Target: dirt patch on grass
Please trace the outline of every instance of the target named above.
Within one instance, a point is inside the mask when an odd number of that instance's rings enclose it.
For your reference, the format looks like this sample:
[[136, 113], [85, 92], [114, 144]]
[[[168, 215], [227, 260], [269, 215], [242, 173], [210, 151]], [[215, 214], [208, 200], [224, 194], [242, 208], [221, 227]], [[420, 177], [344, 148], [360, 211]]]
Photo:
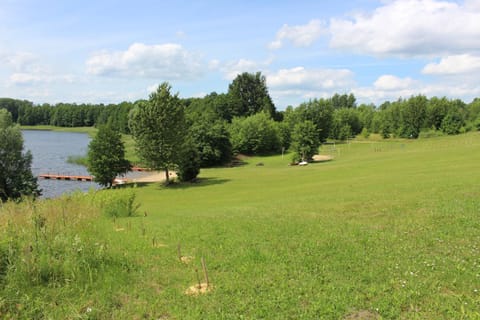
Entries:
[[[144, 176], [130, 180], [130, 182], [137, 183], [157, 182], [161, 182], [165, 181], [165, 172], [152, 172]], [[170, 179], [177, 177], [176, 173], [174, 172], [169, 172], [169, 175]]]
[[367, 310], [360, 310], [348, 314], [348, 315], [343, 318], [345, 320], [375, 320], [380, 319], [380, 317], [377, 313]]
[[205, 294], [211, 291], [214, 288], [210, 285], [207, 285], [207, 283], [200, 283], [202, 284], [198, 284], [190, 286], [185, 292], [186, 295], [192, 296], [196, 296], [201, 294]]
[[251, 157], [250, 156], [243, 154], [237, 154], [235, 157], [235, 159], [240, 160], [242, 161], [247, 160]]
[[188, 264], [192, 262], [194, 258], [190, 256], [181, 256], [180, 259], [181, 262], [185, 264]]
[[314, 155], [313, 158], [314, 161], [317, 162], [322, 162], [329, 161], [333, 160], [333, 156], [329, 155]]

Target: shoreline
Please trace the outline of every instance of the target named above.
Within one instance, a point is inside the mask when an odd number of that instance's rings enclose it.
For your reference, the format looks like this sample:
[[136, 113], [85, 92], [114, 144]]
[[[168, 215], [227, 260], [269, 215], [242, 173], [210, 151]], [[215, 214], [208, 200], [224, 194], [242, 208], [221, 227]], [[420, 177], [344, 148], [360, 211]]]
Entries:
[[[160, 182], [165, 181], [165, 172], [163, 171], [151, 171], [153, 172], [146, 173], [140, 177], [130, 178], [127, 177], [127, 183], [141, 183], [156, 182]], [[176, 178], [177, 176], [175, 172], [171, 171], [169, 173], [170, 178]]]

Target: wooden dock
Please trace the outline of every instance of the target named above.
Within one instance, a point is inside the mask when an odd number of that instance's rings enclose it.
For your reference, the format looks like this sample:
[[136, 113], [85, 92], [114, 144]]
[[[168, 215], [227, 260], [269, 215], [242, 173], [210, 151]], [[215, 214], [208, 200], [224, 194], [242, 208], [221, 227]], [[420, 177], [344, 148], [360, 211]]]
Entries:
[[89, 182], [93, 181], [93, 176], [72, 175], [55, 174], [41, 174], [37, 177], [52, 180], [59, 180], [76, 181], [80, 181]]

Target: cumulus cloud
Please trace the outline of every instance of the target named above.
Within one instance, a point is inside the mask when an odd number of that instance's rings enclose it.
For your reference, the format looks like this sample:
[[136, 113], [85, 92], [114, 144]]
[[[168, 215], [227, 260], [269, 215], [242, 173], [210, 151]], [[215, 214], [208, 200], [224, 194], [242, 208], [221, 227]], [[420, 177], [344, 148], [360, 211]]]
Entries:
[[282, 47], [286, 41], [291, 42], [294, 46], [303, 47], [309, 46], [317, 39], [326, 31], [323, 24], [320, 20], [310, 20], [307, 24], [303, 25], [289, 26], [288, 24], [284, 24], [277, 33], [275, 40], [270, 43], [269, 46], [270, 49], [278, 49]]
[[434, 75], [456, 75], [473, 74], [477, 74], [480, 70], [480, 56], [476, 56], [468, 54], [463, 54], [461, 55], [456, 55], [448, 56], [443, 58], [437, 63], [430, 63], [425, 66], [422, 71], [423, 74]]
[[380, 90], [390, 91], [395, 90], [403, 90], [415, 87], [418, 82], [408, 77], [404, 78], [400, 78], [393, 75], [381, 75], [374, 83], [374, 88]]
[[320, 90], [327, 90], [350, 87], [353, 83], [353, 74], [350, 70], [344, 69], [313, 69], [309, 70], [302, 67], [297, 67], [289, 69], [282, 69], [277, 72], [267, 76], [267, 82], [270, 87], [275, 88], [296, 88], [296, 89], [300, 88]]
[[40, 68], [38, 64], [38, 57], [32, 53], [28, 52], [19, 52], [11, 54], [6, 54], [1, 58], [2, 62], [6, 64], [10, 68], [16, 72], [32, 72], [39, 71]]
[[480, 50], [480, 8], [479, 1], [468, 1], [462, 4], [453, 2], [432, 0], [398, 0], [386, 2], [383, 6], [379, 7], [369, 14], [359, 14], [347, 19], [331, 19], [329, 27], [331, 37], [330, 46], [334, 48], [376, 55], [417, 56], [424, 56], [462, 53]]
[[401, 97], [407, 98], [413, 95], [423, 94], [429, 97], [437, 96], [438, 97], [446, 96], [450, 98], [458, 98], [467, 102], [477, 96], [480, 91], [480, 85], [476, 82], [468, 82], [459, 83], [455, 79], [445, 78], [438, 79], [429, 83], [407, 77], [401, 78], [390, 75], [382, 75], [376, 79], [371, 86], [358, 87], [351, 89], [359, 101], [369, 103], [374, 103], [378, 105], [388, 100], [393, 101]]
[[242, 73], [247, 72], [253, 73], [259, 71], [261, 71], [265, 69], [271, 64], [272, 60], [268, 59], [264, 61], [256, 61], [248, 59], [243, 59], [243, 58], [236, 61], [232, 61], [224, 63], [223, 64], [216, 60], [212, 60], [211, 67], [215, 66], [222, 72], [227, 80], [232, 80], [238, 75]]
[[118, 51], [114, 52], [104, 51], [93, 54], [86, 62], [87, 72], [93, 75], [150, 78], [161, 78], [166, 80], [187, 79], [194, 79], [200, 76], [203, 71], [201, 57], [184, 49], [181, 45], [172, 43], [155, 45], [146, 45], [142, 43], [134, 43], [125, 51]]
[[266, 78], [269, 89], [273, 99], [277, 102], [284, 104], [295, 104], [313, 98], [326, 97], [330, 96], [336, 92], [348, 92], [355, 86], [354, 75], [349, 69], [307, 69], [303, 67], [296, 67], [289, 69], [281, 69], [276, 72], [267, 74]]
[[17, 52], [15, 53], [5, 54], [0, 57], [0, 61], [12, 72], [7, 78], [6, 83], [7, 86], [24, 86], [44, 84], [50, 84], [55, 82], [62, 83], [72, 83], [76, 78], [72, 75], [58, 73], [52, 70], [51, 66], [41, 62], [40, 57], [30, 52]]
[[41, 83], [52, 83], [56, 82], [61, 83], [72, 83], [75, 81], [75, 77], [71, 75], [59, 75], [43, 73], [35, 73], [37, 72], [29, 73], [25, 72], [23, 73], [14, 73], [10, 75], [9, 80], [9, 85], [31, 85]]

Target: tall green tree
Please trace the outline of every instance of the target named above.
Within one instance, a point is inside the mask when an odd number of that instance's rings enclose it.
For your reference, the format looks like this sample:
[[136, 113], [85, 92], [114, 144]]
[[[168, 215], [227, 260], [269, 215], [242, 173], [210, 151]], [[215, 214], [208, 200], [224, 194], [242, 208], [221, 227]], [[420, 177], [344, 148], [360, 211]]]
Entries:
[[307, 161], [311, 160], [313, 156], [317, 153], [320, 145], [320, 141], [317, 132], [316, 126], [313, 122], [309, 120], [305, 120], [296, 124], [293, 129], [291, 137], [292, 140], [290, 149], [294, 152], [293, 159], [295, 161]]
[[97, 135], [93, 138], [88, 147], [88, 171], [93, 175], [96, 182], [105, 187], [111, 187], [116, 176], [125, 174], [130, 168], [129, 161], [125, 159], [125, 149], [119, 133], [113, 129], [111, 124], [100, 127]]
[[458, 110], [451, 110], [443, 119], [443, 120], [441, 124], [441, 130], [445, 133], [449, 135], [452, 135], [460, 133], [460, 131], [464, 123], [462, 116]]
[[418, 138], [421, 129], [425, 122], [427, 111], [427, 104], [428, 100], [425, 96], [419, 95], [410, 98], [402, 104], [400, 114], [401, 124], [399, 130], [400, 136], [407, 138]]
[[38, 187], [37, 178], [33, 176], [31, 169], [32, 156], [29, 150], [24, 153], [23, 138], [19, 127], [13, 124], [11, 113], [4, 109], [0, 109], [0, 200], [3, 202], [9, 199], [17, 200], [25, 196], [31, 196], [36, 197], [40, 195], [40, 191]]
[[348, 95], [346, 94], [340, 95], [336, 92], [330, 99], [334, 108], [334, 109], [347, 108], [355, 108], [356, 106], [356, 100], [355, 96], [351, 93]]
[[130, 115], [129, 126], [135, 141], [138, 154], [149, 168], [156, 170], [164, 170], [165, 174], [166, 184], [169, 184], [169, 170], [177, 164], [178, 160], [185, 137], [185, 129], [186, 125], [184, 112], [184, 108], [177, 94], [172, 95], [170, 91], [171, 87], [166, 81], [157, 88], [156, 92], [151, 94], [148, 101], [137, 103]]
[[362, 125], [358, 116], [358, 110], [351, 108], [342, 108], [340, 109], [336, 109], [334, 113], [333, 121], [330, 134], [330, 137], [335, 139], [344, 140], [348, 139], [352, 135], [356, 135], [360, 133], [362, 129]]
[[299, 123], [307, 120], [312, 121], [315, 125], [317, 130], [318, 138], [322, 143], [328, 138], [331, 128], [333, 124], [333, 120], [334, 110], [331, 99], [316, 99], [303, 103], [295, 109], [295, 112], [298, 113], [298, 117], [296, 117]]
[[235, 116], [250, 116], [262, 111], [266, 113], [273, 118], [276, 112], [273, 102], [268, 92], [268, 89], [266, 83], [266, 78], [259, 72], [253, 74], [244, 72], [236, 77], [229, 86], [228, 95], [231, 100], [227, 103], [231, 104], [229, 107], [232, 114], [231, 118]]
[[428, 101], [426, 113], [425, 127], [429, 128], [433, 128], [437, 130], [441, 128], [442, 122], [449, 110], [449, 106], [450, 102], [448, 101], [446, 97], [441, 98], [433, 97]]
[[478, 118], [480, 117], [480, 98], [475, 98], [468, 106], [467, 111], [468, 109], [468, 119], [472, 121], [474, 121]]
[[198, 154], [200, 161], [202, 167], [209, 167], [223, 164], [229, 161], [231, 157], [232, 148], [227, 127], [227, 122], [221, 118], [212, 111], [207, 111], [203, 113], [199, 113], [189, 114], [189, 135], [198, 150]]

